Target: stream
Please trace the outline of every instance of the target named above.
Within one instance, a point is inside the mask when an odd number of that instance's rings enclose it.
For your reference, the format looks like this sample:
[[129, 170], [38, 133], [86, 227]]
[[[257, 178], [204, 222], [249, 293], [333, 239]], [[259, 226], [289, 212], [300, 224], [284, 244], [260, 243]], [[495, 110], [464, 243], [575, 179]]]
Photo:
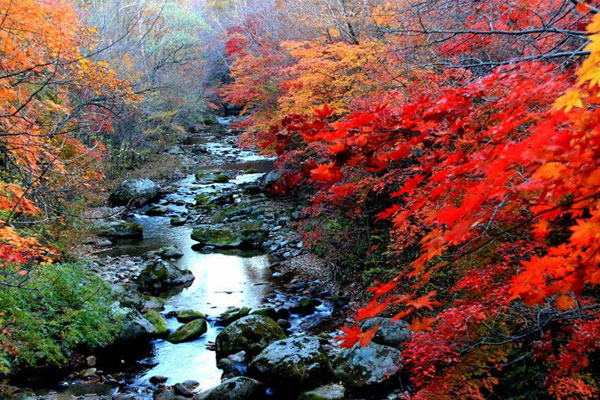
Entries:
[[[272, 168], [272, 159], [236, 147], [236, 138], [227, 127], [227, 121], [221, 120], [218, 131], [210, 136], [187, 138], [185, 149], [193, 154], [194, 147], [201, 146], [212, 161], [210, 165], [202, 165], [199, 170], [220, 172], [227, 170], [232, 178], [228, 183], [201, 183], [193, 174], [173, 183], [175, 190], [150, 206], [163, 206], [169, 211], [161, 217], [144, 215], [150, 205], [133, 211], [128, 218], [143, 225], [144, 236], [142, 240], [118, 242], [114, 247], [102, 253], [102, 257], [140, 256], [151, 251], [170, 246], [177, 246], [184, 254], [174, 262], [181, 268], [190, 270], [196, 277], [190, 286], [163, 296], [166, 306], [160, 313], [165, 317], [170, 332], [182, 325], [169, 312], [184, 310], [202, 311], [208, 318], [208, 331], [198, 339], [188, 342], [174, 344], [162, 339], [152, 340], [150, 352], [124, 367], [128, 372], [118, 386], [109, 388], [113, 395], [120, 391], [133, 394], [137, 398], [151, 398], [155, 386], [149, 382], [154, 375], [167, 377], [166, 386], [189, 380], [197, 381], [199, 390], [205, 390], [220, 384], [223, 371], [217, 368], [217, 361], [212, 346], [218, 333], [223, 329], [216, 318], [230, 307], [244, 307], [256, 308], [267, 306], [277, 309], [289, 307], [307, 296], [286, 293], [284, 286], [287, 282], [275, 277], [269, 266], [274, 260], [265, 252], [236, 250], [224, 251], [209, 250], [197, 251], [192, 248], [196, 242], [190, 238], [194, 224], [190, 223], [177, 227], [170, 225], [171, 216], [185, 216], [193, 205], [198, 194], [233, 190], [242, 185], [259, 181], [262, 176]], [[297, 334], [332, 314], [332, 304], [324, 300], [311, 315], [290, 314], [288, 319], [291, 325], [287, 335]], [[74, 381], [65, 385], [56, 398], [70, 398], [72, 394], [82, 395], [87, 392], [106, 395], [107, 387], [102, 385], [87, 385]], [[239, 201], [243, 194], [237, 191], [235, 202]]]

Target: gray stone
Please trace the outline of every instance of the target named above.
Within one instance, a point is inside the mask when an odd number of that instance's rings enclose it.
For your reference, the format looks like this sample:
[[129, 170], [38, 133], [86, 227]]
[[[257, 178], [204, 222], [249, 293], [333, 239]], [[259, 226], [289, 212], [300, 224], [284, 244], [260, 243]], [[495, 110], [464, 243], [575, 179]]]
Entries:
[[186, 397], [176, 394], [174, 390], [164, 388], [160, 388], [160, 389], [155, 390], [153, 394], [153, 400], [183, 400], [187, 399]]
[[341, 351], [333, 361], [333, 370], [335, 377], [341, 381], [346, 387], [361, 390], [380, 389], [396, 383], [402, 367], [402, 354], [399, 350], [392, 347], [380, 345], [375, 343], [370, 343], [367, 347], [362, 347], [357, 345], [350, 349], [345, 349]]
[[162, 383], [165, 383], [168, 379], [168, 377], [159, 375], [154, 375], [156, 376], [153, 376], [149, 379], [150, 383], [154, 384], [154, 385]]
[[84, 378], [94, 376], [96, 373], [97, 369], [95, 368], [89, 368], [81, 371], [79, 375]]
[[93, 367], [95, 366], [97, 361], [96, 357], [92, 355], [93, 356], [90, 356], [86, 357], [86, 363], [89, 367]]
[[257, 354], [265, 348], [271, 343], [286, 337], [283, 331], [276, 322], [267, 317], [255, 315], [249, 315], [238, 320], [227, 326], [218, 334], [215, 344], [215, 348], [217, 359], [219, 359], [243, 350], [252, 356]]
[[263, 183], [263, 187], [265, 191], [269, 191], [276, 182], [283, 176], [284, 172], [283, 170], [273, 170], [268, 173], [265, 177]]
[[123, 326], [119, 338], [121, 341], [130, 342], [148, 339], [156, 334], [156, 331], [153, 325], [136, 310], [124, 308], [115, 303], [112, 308], [114, 313], [123, 317]]
[[109, 199], [112, 204], [117, 205], [140, 205], [145, 204], [157, 198], [159, 191], [159, 187], [152, 181], [148, 179], [127, 179], [119, 184], [119, 185], [111, 194]]
[[142, 289], [157, 293], [164, 291], [170, 287], [188, 284], [194, 280], [194, 276], [191, 271], [181, 269], [176, 266], [175, 265], [163, 260], [159, 260], [148, 265], [140, 274], [137, 279], [137, 282]]
[[174, 389], [175, 393], [185, 397], [190, 398], [194, 396], [194, 392], [181, 383], [178, 383], [174, 385]]
[[165, 207], [159, 206], [153, 206], [147, 210], [145, 214], [149, 216], [163, 216], [168, 213], [168, 211]]
[[266, 394], [264, 385], [258, 381], [247, 377], [234, 377], [223, 382], [219, 385], [200, 394], [197, 398], [199, 400], [263, 400], [266, 398]]
[[315, 299], [303, 299], [290, 308], [290, 312], [298, 314], [305, 315], [310, 314], [314, 312], [316, 307], [323, 303], [319, 300]]
[[361, 328], [363, 332], [373, 328], [379, 324], [380, 326], [372, 340], [375, 343], [394, 347], [398, 347], [404, 343], [410, 336], [411, 332], [408, 328], [408, 324], [406, 321], [400, 320], [396, 322], [392, 322], [391, 318], [378, 317], [369, 319], [362, 323]]
[[158, 255], [162, 258], [167, 259], [171, 259], [180, 258], [184, 255], [183, 251], [176, 246], [172, 246], [170, 247], [162, 248], [157, 251], [157, 255]]
[[329, 384], [300, 394], [297, 400], [343, 400], [345, 397], [346, 390], [343, 385], [335, 384]]
[[329, 361], [318, 339], [313, 336], [301, 336], [272, 342], [248, 364], [247, 375], [263, 382], [270, 386], [281, 388], [288, 390], [313, 387], [324, 380], [330, 370]]

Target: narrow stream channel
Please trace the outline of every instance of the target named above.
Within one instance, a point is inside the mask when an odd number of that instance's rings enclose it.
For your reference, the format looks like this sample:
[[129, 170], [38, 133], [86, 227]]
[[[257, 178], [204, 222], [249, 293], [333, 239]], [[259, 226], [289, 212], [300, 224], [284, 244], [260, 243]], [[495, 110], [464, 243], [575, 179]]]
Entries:
[[[180, 268], [189, 269], [196, 276], [192, 285], [167, 297], [162, 315], [166, 316], [170, 311], [191, 310], [201, 311], [208, 316], [209, 326], [207, 333], [192, 342], [173, 344], [163, 339], [157, 339], [152, 342], [153, 350], [150, 357], [137, 361], [141, 368], [125, 383], [142, 397], [151, 398], [152, 385], [149, 379], [154, 376], [168, 377], [167, 385], [189, 380], [197, 381], [202, 391], [220, 384], [222, 372], [217, 366], [217, 361], [211, 345], [222, 328], [217, 323], [217, 316], [231, 307], [246, 307], [255, 308], [266, 305], [277, 308], [292, 305], [302, 297], [285, 294], [281, 281], [273, 278], [269, 266], [271, 261], [268, 255], [260, 252], [234, 251], [196, 251], [192, 247], [196, 242], [190, 238], [193, 228], [190, 224], [178, 227], [171, 226], [170, 217], [185, 215], [188, 207], [193, 207], [197, 194], [231, 190], [238, 185], [257, 181], [272, 167], [272, 160], [235, 147], [235, 137], [226, 134], [226, 127], [222, 126], [223, 136], [218, 135], [206, 138], [200, 138], [190, 146], [202, 146], [207, 149], [215, 163], [201, 167], [202, 170], [238, 171], [236, 177], [225, 184], [200, 184], [193, 174], [175, 183], [177, 189], [157, 203], [169, 210], [165, 216], [144, 216], [145, 208], [136, 211], [131, 219], [142, 224], [144, 232], [144, 240], [119, 244], [105, 253], [105, 257], [123, 255], [136, 256], [168, 246], [177, 246], [184, 254], [176, 262]], [[291, 314], [288, 321], [292, 324], [289, 333], [300, 332], [305, 326], [330, 315], [332, 306], [325, 301], [313, 314], [305, 316]], [[182, 325], [174, 317], [166, 318], [169, 330], [173, 331]], [[251, 168], [258, 173], [244, 173]]]

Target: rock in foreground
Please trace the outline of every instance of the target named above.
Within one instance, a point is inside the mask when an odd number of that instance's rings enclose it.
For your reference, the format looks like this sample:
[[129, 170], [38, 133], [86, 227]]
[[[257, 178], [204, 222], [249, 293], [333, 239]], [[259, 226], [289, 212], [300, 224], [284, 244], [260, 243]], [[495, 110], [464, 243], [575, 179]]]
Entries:
[[263, 384], [253, 379], [246, 377], [236, 377], [226, 380], [214, 388], [200, 394], [197, 398], [199, 400], [264, 400], [266, 396], [265, 388]]
[[358, 390], [376, 389], [383, 388], [389, 385], [398, 384], [397, 380], [402, 366], [401, 351], [392, 347], [371, 343], [367, 347], [355, 346], [350, 349], [345, 349], [340, 352], [333, 362], [333, 370], [335, 377], [339, 379], [346, 387]]
[[301, 336], [274, 342], [265, 348], [248, 366], [247, 372], [248, 376], [255, 378], [271, 386], [286, 390], [286, 391], [317, 386], [328, 375], [330, 368], [328, 359], [318, 339], [313, 336]]

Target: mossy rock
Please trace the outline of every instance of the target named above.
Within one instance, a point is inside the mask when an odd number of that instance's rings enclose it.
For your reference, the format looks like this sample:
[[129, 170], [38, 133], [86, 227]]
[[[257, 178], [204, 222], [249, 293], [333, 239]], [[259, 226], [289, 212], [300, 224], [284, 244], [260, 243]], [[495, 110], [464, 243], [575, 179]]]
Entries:
[[192, 321], [185, 324], [179, 328], [173, 333], [168, 336], [167, 340], [172, 343], [180, 343], [190, 341], [195, 339], [206, 333], [207, 329], [207, 323], [205, 319], [200, 318]]
[[251, 309], [247, 307], [243, 307], [239, 308], [235, 307], [227, 310], [220, 315], [219, 319], [224, 326], [226, 326], [241, 318], [246, 316], [250, 313]]
[[117, 220], [103, 223], [94, 230], [100, 236], [111, 238], [122, 239], [128, 238], [137, 239], [143, 239], [143, 227], [140, 223]]
[[314, 312], [317, 306], [323, 303], [316, 299], [303, 299], [290, 308], [290, 311], [293, 313], [304, 315], [310, 314]]
[[268, 236], [268, 232], [260, 225], [256, 224], [235, 224], [237, 225], [219, 226], [211, 226], [209, 225], [197, 228], [192, 233], [191, 238], [199, 242], [201, 246], [212, 246], [216, 248], [225, 249], [239, 248], [242, 249], [261, 249]]
[[149, 310], [144, 315], [147, 320], [154, 326], [157, 336], [165, 336], [168, 332], [167, 324], [165, 320], [160, 313], [154, 310]]
[[145, 214], [149, 216], [163, 216], [168, 213], [168, 210], [165, 208], [161, 206], [153, 206], [147, 210]]
[[272, 307], [263, 307], [251, 311], [249, 315], [256, 315], [265, 316], [273, 319], [277, 319], [278, 315], [277, 311]]
[[271, 386], [288, 391], [310, 388], [322, 383], [329, 374], [330, 370], [329, 360], [318, 339], [313, 336], [300, 336], [273, 342], [268, 346], [249, 363], [247, 370], [247, 375]]
[[229, 182], [230, 179], [229, 178], [226, 174], [220, 173], [216, 175], [213, 180], [213, 183], [225, 183]]
[[176, 311], [176, 316], [177, 321], [184, 323], [190, 322], [197, 319], [206, 319], [206, 315], [203, 313], [198, 311], [192, 310], [184, 310], [180, 311]]
[[260, 173], [260, 171], [258, 169], [254, 168], [249, 168], [244, 171], [244, 173], [249, 174], [253, 174]]
[[183, 226], [187, 222], [187, 218], [183, 218], [178, 216], [171, 218], [170, 223], [173, 226]]
[[259, 353], [270, 344], [278, 340], [285, 339], [286, 335], [278, 324], [270, 318], [257, 315], [249, 315], [232, 323], [223, 329], [216, 338], [215, 345], [217, 360], [238, 352], [243, 350], [252, 357]]

